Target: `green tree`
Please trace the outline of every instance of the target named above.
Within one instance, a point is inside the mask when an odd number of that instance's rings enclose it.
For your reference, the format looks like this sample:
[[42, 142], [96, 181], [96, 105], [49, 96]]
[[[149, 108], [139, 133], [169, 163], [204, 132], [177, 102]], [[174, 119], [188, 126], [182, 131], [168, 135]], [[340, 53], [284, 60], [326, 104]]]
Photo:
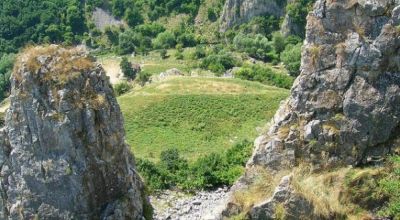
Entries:
[[286, 68], [291, 76], [298, 76], [300, 71], [301, 59], [301, 50], [302, 44], [300, 43], [296, 45], [293, 45], [289, 44], [281, 54], [281, 56], [280, 57]]
[[127, 22], [130, 27], [134, 27], [138, 25], [143, 23], [144, 21], [143, 17], [140, 12], [136, 7], [132, 7], [134, 8], [128, 8], [125, 12], [124, 20]]
[[272, 40], [275, 52], [278, 54], [280, 54], [285, 48], [285, 39], [280, 32], [276, 32], [272, 34]]
[[78, 8], [78, 6], [74, 5], [70, 6], [69, 6], [67, 10], [67, 15], [66, 20], [67, 18], [67, 23], [71, 28], [73, 33], [83, 33], [85, 29], [85, 22], [84, 15], [83, 11]]
[[136, 70], [132, 67], [132, 63], [128, 61], [129, 60], [125, 57], [123, 57], [120, 63], [120, 67], [123, 74], [125, 78], [132, 80], [136, 78]]

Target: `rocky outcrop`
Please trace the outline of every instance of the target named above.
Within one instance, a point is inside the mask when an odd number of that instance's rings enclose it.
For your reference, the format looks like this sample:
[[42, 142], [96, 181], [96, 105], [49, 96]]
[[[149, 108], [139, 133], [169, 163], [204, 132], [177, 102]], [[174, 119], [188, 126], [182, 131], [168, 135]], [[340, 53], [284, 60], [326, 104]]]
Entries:
[[[318, 0], [307, 18], [306, 37], [302, 52], [301, 73], [293, 85], [289, 99], [282, 104], [273, 119], [269, 132], [256, 140], [254, 153], [248, 164], [248, 172], [252, 169], [260, 166], [270, 171], [271, 175], [281, 172], [291, 172], [305, 165], [307, 171], [319, 171], [342, 166], [354, 166], [381, 161], [387, 154], [398, 151], [400, 138], [400, 1], [390, 0], [349, 0]], [[253, 206], [246, 214], [251, 219], [271, 219], [276, 217], [276, 204], [281, 204], [282, 213], [296, 212], [288, 217], [311, 219], [343, 219], [342, 213], [331, 212], [323, 216], [315, 216], [314, 204], [289, 184], [282, 184], [290, 181], [283, 178], [281, 183], [275, 190], [273, 196]], [[296, 205], [295, 211], [288, 204], [294, 199], [291, 195], [295, 195]], [[226, 213], [237, 212], [237, 207], [232, 208], [228, 205]], [[277, 196], [277, 192], [284, 192], [285, 197]], [[243, 180], [236, 185], [243, 184]]]
[[308, 15], [307, 33], [302, 55], [301, 74], [297, 79], [292, 89], [290, 98], [280, 109], [274, 117], [273, 125], [268, 134], [261, 138], [249, 165], [261, 165], [274, 170], [278, 170], [295, 166], [301, 162], [311, 163], [314, 169], [320, 169], [345, 165], [357, 165], [371, 161], [393, 151], [399, 137], [400, 107], [400, 28], [400, 7], [398, 2], [391, 0], [371, 1], [367, 0], [349, 1], [337, 1], [319, 0], [315, 5], [314, 11]]
[[0, 165], [1, 171], [0, 182], [0, 219], [142, 219], [145, 211], [151, 212], [144, 194], [142, 182], [135, 170], [134, 161], [124, 141], [123, 119], [111, 86], [101, 66], [94, 63], [82, 48], [66, 49], [56, 46], [29, 48], [18, 58], [12, 78], [11, 104], [6, 116], [5, 127], [1, 130], [0, 141]]
[[286, 12], [286, 8], [287, 4], [291, 3], [295, 0], [226, 0], [220, 19], [220, 31], [224, 32], [228, 30], [229, 28], [251, 21], [252, 18], [259, 16], [273, 16], [278, 19], [282, 19], [283, 21], [281, 25], [281, 31], [284, 36], [295, 35], [303, 37], [305, 32], [304, 25], [297, 22], [290, 16]]
[[225, 31], [231, 27], [250, 21], [253, 17], [267, 15], [272, 15], [278, 18], [284, 16], [285, 10], [286, 0], [227, 0], [225, 3], [222, 14], [220, 20], [220, 30]]
[[92, 18], [93, 22], [98, 29], [102, 31], [103, 31], [107, 28], [105, 27], [116, 26], [123, 26], [124, 24], [124, 22], [120, 20], [118, 20], [114, 17], [110, 13], [105, 10], [101, 8], [96, 7], [92, 14]]

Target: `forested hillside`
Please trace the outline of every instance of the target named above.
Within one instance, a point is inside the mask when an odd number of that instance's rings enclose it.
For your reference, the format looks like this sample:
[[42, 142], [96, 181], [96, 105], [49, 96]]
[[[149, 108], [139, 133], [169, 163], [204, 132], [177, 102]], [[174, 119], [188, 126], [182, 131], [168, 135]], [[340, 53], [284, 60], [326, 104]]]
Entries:
[[[8, 78], [12, 67], [14, 54], [27, 45], [44, 44], [61, 44], [66, 46], [84, 44], [95, 54], [108, 54], [125, 55], [133, 53], [145, 56], [151, 51], [159, 51], [163, 58], [173, 55], [178, 59], [187, 59], [182, 55], [186, 48], [196, 48], [190, 59], [196, 60], [199, 68], [211, 71], [218, 75], [234, 67], [242, 67], [248, 59], [254, 64], [254, 60], [275, 65], [282, 62], [290, 74], [294, 76], [298, 74], [300, 63], [300, 51], [303, 35], [283, 36], [280, 31], [284, 17], [277, 17], [267, 12], [260, 15], [253, 15], [247, 23], [237, 23], [225, 32], [218, 32], [223, 10], [228, 10], [230, 3], [223, 0], [164, 0], [160, 1], [146, 0], [34, 0], [30, 1], [20, 0], [3, 0], [0, 4], [0, 100], [7, 96], [10, 87]], [[305, 17], [313, 0], [296, 0], [286, 5], [282, 3], [286, 16], [290, 16], [292, 22], [304, 27]], [[110, 26], [100, 30], [96, 26], [92, 18], [93, 12], [96, 8], [101, 8], [116, 19], [122, 21], [119, 26]], [[255, 67], [248, 66], [238, 74], [240, 78], [250, 80], [263, 81]], [[166, 49], [176, 49], [176, 54], [167, 54]], [[265, 76], [264, 70], [261, 75]], [[239, 53], [241, 58], [237, 59]], [[233, 10], [242, 10], [238, 8]]]

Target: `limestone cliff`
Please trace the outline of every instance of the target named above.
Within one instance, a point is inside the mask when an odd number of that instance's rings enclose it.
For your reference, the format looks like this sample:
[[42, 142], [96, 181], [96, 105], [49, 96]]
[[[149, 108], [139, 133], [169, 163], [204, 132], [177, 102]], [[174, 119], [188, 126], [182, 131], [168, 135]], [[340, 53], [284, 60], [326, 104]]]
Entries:
[[[388, 153], [399, 153], [400, 131], [400, 2], [393, 0], [318, 0], [307, 18], [306, 37], [302, 52], [301, 74], [296, 80], [291, 90], [291, 94], [287, 101], [281, 105], [272, 122], [269, 132], [255, 140], [256, 148], [247, 169], [262, 167], [279, 179], [279, 175], [288, 174], [270, 197], [255, 205], [247, 214], [250, 219], [268, 219], [276, 217], [278, 204], [287, 213], [292, 213], [288, 219], [344, 219], [337, 213], [328, 213], [323, 216], [314, 216], [314, 204], [304, 198], [304, 193], [298, 193], [291, 181], [290, 174], [300, 166], [309, 166], [311, 171], [322, 171], [334, 168], [381, 162]], [[252, 181], [248, 177], [244, 176], [235, 187], [240, 188]], [[235, 209], [234, 203], [229, 205], [227, 213], [232, 214]]]
[[286, 0], [227, 0], [225, 3], [222, 14], [220, 20], [220, 27], [221, 31], [225, 31], [229, 28], [235, 25], [241, 24], [251, 20], [251, 18], [258, 16], [267, 15], [272, 15], [278, 18], [284, 16], [285, 10]]
[[94, 63], [82, 48], [66, 49], [56, 46], [28, 48], [18, 58], [12, 77], [11, 105], [6, 115], [5, 126], [1, 131], [0, 146], [0, 166], [1, 170], [0, 183], [0, 219], [143, 219], [144, 209], [148, 208], [147, 200], [144, 194], [142, 181], [136, 173], [133, 159], [124, 140], [123, 118], [109, 81], [102, 67]]
[[299, 24], [295, 22], [291, 16], [286, 12], [286, 5], [293, 2], [295, 0], [226, 0], [220, 19], [220, 30], [224, 32], [230, 28], [247, 22], [253, 18], [259, 16], [268, 16], [272, 15], [279, 19], [282, 19], [281, 31], [284, 36], [295, 35], [304, 36], [304, 25]]
[[275, 170], [294, 166], [300, 161], [313, 163], [314, 169], [333, 167], [341, 165], [357, 165], [380, 157], [394, 151], [399, 137], [400, 113], [400, 28], [400, 6], [393, 0], [370, 1], [366, 0], [352, 1], [337, 1], [321, 0], [316, 3], [314, 11], [308, 16], [307, 33], [302, 55], [301, 73], [293, 86], [290, 97], [277, 113], [274, 119], [273, 125], [267, 135], [259, 139], [257, 148], [250, 164], [260, 164]]

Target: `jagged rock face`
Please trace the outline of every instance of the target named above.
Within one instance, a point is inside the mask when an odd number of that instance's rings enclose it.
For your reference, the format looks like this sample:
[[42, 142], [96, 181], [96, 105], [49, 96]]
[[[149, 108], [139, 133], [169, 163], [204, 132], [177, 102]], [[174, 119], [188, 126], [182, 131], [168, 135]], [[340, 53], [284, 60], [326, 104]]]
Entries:
[[123, 119], [109, 80], [101, 66], [94, 63], [82, 49], [64, 49], [57, 46], [31, 48], [27, 50], [18, 58], [12, 78], [11, 104], [6, 117], [6, 126], [1, 130], [0, 147], [1, 182], [0, 191], [0, 219], [143, 219], [143, 210], [147, 203], [143, 190], [143, 185], [135, 170], [133, 159], [124, 141]]
[[220, 20], [220, 30], [225, 31], [231, 27], [235, 25], [241, 24], [250, 21], [253, 17], [265, 15], [272, 15], [278, 18], [284, 16], [285, 10], [286, 0], [227, 0], [225, 3], [222, 14]]
[[278, 111], [274, 117], [273, 124], [268, 134], [258, 139], [255, 152], [249, 164], [258, 164], [277, 170], [294, 166], [302, 161], [312, 163], [314, 170], [343, 165], [355, 165], [368, 162], [395, 150], [399, 138], [400, 106], [400, 1], [388, 0], [335, 0], [320, 0], [315, 3], [314, 11], [309, 14], [305, 44], [303, 48], [301, 72], [292, 89], [290, 98]]

